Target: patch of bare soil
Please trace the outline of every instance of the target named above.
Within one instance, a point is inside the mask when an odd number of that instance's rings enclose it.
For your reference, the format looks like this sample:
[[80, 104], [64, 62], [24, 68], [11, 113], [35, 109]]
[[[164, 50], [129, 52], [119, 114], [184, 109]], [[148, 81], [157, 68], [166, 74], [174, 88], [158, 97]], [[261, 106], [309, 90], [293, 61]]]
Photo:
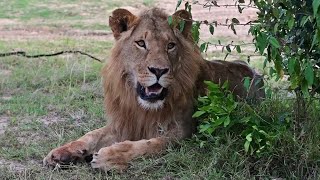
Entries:
[[0, 19], [0, 27], [2, 25], [6, 25], [17, 24], [17, 21], [9, 19]]
[[[0, 39], [5, 40], [14, 40], [43, 39], [54, 39], [64, 37], [68, 37], [87, 38], [99, 40], [111, 40], [109, 39], [113, 37], [111, 32], [95, 30], [81, 30], [65, 29], [61, 28], [61, 29], [56, 28], [44, 27], [33, 27], [25, 29], [21, 28], [13, 28], [9, 30], [7, 29], [1, 29], [0, 27]], [[1, 23], [0, 26], [1, 28]]]
[[5, 76], [9, 76], [13, 73], [12, 72], [11, 70], [6, 70], [0, 69], [0, 77]]
[[54, 112], [52, 112], [47, 115], [41, 117], [37, 119], [39, 121], [45, 124], [45, 125], [49, 125], [55, 123], [63, 122], [66, 121], [66, 118], [64, 118], [58, 115], [58, 113]]
[[0, 168], [3, 167], [4, 167], [12, 171], [17, 172], [21, 172], [25, 170], [26, 168], [26, 166], [19, 162], [15, 161], [11, 161], [3, 159], [0, 158]]
[[28, 162], [27, 163], [23, 163], [18, 161], [8, 160], [1, 158], [0, 159], [0, 168], [5, 168], [9, 170], [10, 171], [17, 173], [22, 173], [27, 170], [29, 166], [41, 166], [41, 162], [34, 160], [28, 160]]
[[0, 137], [3, 133], [4, 134], [6, 128], [9, 122], [9, 117], [5, 116], [0, 116]]

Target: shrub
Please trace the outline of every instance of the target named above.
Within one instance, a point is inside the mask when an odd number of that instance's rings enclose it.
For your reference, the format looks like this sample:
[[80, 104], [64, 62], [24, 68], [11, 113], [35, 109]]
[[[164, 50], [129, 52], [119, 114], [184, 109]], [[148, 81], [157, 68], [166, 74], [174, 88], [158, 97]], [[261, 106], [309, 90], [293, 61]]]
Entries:
[[227, 132], [239, 137], [242, 142], [245, 153], [255, 154], [259, 154], [272, 147], [272, 143], [274, 142], [279, 126], [273, 124], [265, 120], [249, 105], [245, 102], [237, 102], [231, 92], [227, 90], [228, 88], [228, 83], [227, 81], [221, 86], [208, 81], [204, 81], [208, 87], [208, 92], [207, 96], [199, 97], [198, 100], [198, 106], [197, 110], [192, 117], [200, 119], [199, 132], [202, 136], [202, 140], [199, 146], [203, 146], [207, 140], [215, 136], [220, 136], [220, 139]]

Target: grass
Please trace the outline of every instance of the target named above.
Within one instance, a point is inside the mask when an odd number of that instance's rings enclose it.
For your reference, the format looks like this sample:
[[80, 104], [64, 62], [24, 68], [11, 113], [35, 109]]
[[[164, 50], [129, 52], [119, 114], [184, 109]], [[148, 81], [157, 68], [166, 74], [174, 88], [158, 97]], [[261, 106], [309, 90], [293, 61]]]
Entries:
[[[79, 164], [66, 170], [49, 169], [42, 166], [42, 160], [51, 149], [77, 138], [89, 131], [105, 125], [106, 119], [103, 108], [103, 94], [101, 84], [100, 70], [103, 64], [79, 55], [69, 54], [61, 56], [33, 59], [15, 56], [0, 58], [0, 130], [5, 123], [5, 132], [0, 134], [0, 179], [269, 179], [281, 177], [291, 179], [319, 179], [319, 154], [320, 134], [319, 115], [320, 103], [315, 101], [309, 109], [310, 115], [302, 128], [288, 125], [291, 130], [281, 135], [276, 142], [275, 148], [268, 154], [258, 157], [249, 156], [243, 152], [243, 145], [238, 137], [230, 133], [222, 134], [213, 138], [201, 149], [196, 137], [182, 142], [175, 147], [169, 147], [164, 154], [150, 158], [140, 158], [132, 162], [130, 167], [125, 173], [119, 174], [115, 172], [105, 173], [92, 170], [88, 164]], [[5, 30], [47, 28], [52, 31], [63, 29], [74, 30], [100, 30], [107, 33], [111, 31], [106, 26], [106, 14], [116, 7], [130, 5], [138, 7], [142, 4], [149, 6], [153, 4], [153, 0], [133, 1], [115, 1], [97, 0], [86, 2], [75, 0], [44, 0], [14, 0], [0, 2], [0, 17], [15, 22], [0, 27]], [[29, 38], [19, 35], [15, 38], [5, 38], [0, 40], [0, 52], [8, 52], [14, 50], [23, 50], [31, 54], [54, 52], [69, 49], [82, 50], [106, 61], [114, 41], [104, 37], [71, 36], [67, 35]], [[293, 101], [282, 97], [275, 93], [274, 97], [254, 108], [271, 121], [278, 121], [284, 119], [292, 123], [294, 110]], [[223, 58], [225, 54], [221, 53], [208, 56], [216, 58]], [[209, 40], [216, 43], [216, 38]]]

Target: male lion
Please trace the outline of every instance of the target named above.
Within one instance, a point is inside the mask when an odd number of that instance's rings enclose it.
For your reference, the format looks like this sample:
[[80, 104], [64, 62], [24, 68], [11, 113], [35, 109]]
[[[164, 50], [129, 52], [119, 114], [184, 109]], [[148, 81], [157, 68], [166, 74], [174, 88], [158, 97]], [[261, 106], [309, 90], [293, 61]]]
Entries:
[[[222, 83], [228, 79], [230, 89], [238, 98], [258, 98], [263, 97], [262, 82], [258, 82], [256, 73], [244, 63], [220, 61], [205, 61], [202, 57], [191, 36], [191, 29], [192, 23], [191, 16], [186, 10], [180, 10], [173, 14], [173, 21], [170, 27], [167, 15], [159, 9], [155, 8], [143, 12], [140, 16], [136, 16], [124, 9], [116, 9], [108, 20], [116, 40], [109, 62], [103, 69], [102, 74], [104, 80], [105, 108], [110, 120], [106, 126], [87, 133], [79, 139], [52, 150], [43, 160], [45, 165], [54, 166], [58, 164], [66, 164], [90, 159], [92, 167], [107, 170], [111, 168], [122, 170], [126, 168], [129, 161], [140, 156], [158, 153], [165, 148], [168, 143], [188, 137], [196, 130], [196, 121], [192, 117], [195, 101], [199, 94], [204, 94], [206, 90], [203, 81], [210, 80], [216, 83]], [[256, 81], [247, 93], [242, 81], [244, 77], [250, 77]], [[180, 31], [179, 23], [181, 19], [185, 21], [184, 30]]]

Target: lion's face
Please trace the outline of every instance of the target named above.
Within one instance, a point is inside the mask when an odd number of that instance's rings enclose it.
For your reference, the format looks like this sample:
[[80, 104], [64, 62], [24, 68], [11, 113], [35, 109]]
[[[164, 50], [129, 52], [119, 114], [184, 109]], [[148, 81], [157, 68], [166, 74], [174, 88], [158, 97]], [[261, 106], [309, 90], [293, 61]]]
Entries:
[[[119, 34], [119, 37], [115, 36], [121, 46], [122, 50], [119, 56], [125, 68], [128, 81], [130, 87], [135, 89], [137, 100], [142, 107], [146, 109], [159, 109], [163, 107], [167, 97], [175, 90], [170, 87], [173, 82], [173, 78], [179, 59], [178, 52], [180, 45], [176, 37], [175, 32], [176, 29], [171, 28], [168, 23], [167, 17], [158, 16], [158, 19], [154, 19], [149, 13], [138, 17], [127, 17], [133, 15], [128, 14], [126, 19], [134, 18], [134, 24], [131, 29], [128, 24], [125, 25], [128, 30]], [[109, 25], [112, 25], [111, 20]]]
[[[138, 101], [141, 106], [147, 109], [157, 109], [162, 107], [167, 96], [168, 96], [170, 87], [172, 80], [174, 60], [177, 59], [177, 48], [178, 50], [176, 39], [172, 30], [166, 21], [158, 21], [159, 24], [154, 24], [151, 19], [139, 23], [139, 24], [134, 31], [129, 41], [128, 54], [126, 54], [133, 57], [126, 60], [127, 65], [128, 63], [127, 69], [130, 74], [132, 80], [132, 86], [136, 89]], [[157, 26], [161, 26], [161, 31], [157, 29]]]

